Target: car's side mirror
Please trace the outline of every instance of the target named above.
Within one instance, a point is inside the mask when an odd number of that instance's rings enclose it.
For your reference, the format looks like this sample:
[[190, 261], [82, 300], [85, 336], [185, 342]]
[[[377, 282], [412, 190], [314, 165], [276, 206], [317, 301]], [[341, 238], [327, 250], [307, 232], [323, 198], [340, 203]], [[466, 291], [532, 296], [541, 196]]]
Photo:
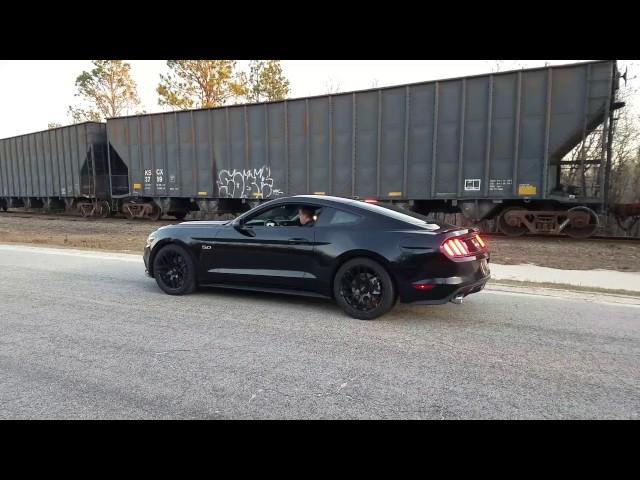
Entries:
[[245, 227], [245, 219], [243, 218], [239, 218], [234, 221], [234, 227], [239, 230], [243, 230]]
[[245, 235], [254, 236], [255, 234], [251, 228], [246, 226], [246, 224], [245, 219], [237, 219], [234, 224], [234, 228], [241, 233]]

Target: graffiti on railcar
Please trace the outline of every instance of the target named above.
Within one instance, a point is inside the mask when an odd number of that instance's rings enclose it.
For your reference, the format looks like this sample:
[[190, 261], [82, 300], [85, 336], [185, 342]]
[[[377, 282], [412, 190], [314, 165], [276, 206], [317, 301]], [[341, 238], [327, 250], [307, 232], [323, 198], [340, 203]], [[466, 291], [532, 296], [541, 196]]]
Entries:
[[253, 198], [257, 197], [266, 198], [282, 194], [282, 191], [274, 188], [274, 181], [271, 175], [270, 167], [264, 166], [258, 169], [230, 170], [224, 169], [219, 172], [217, 183], [220, 197], [237, 198]]

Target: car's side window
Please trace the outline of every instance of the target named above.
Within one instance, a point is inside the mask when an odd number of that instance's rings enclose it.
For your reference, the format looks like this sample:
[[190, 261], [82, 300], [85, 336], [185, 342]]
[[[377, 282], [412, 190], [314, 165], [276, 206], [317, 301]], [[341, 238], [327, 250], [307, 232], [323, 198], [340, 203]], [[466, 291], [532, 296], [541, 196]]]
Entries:
[[345, 211], [332, 208], [325, 208], [321, 220], [317, 222], [319, 227], [347, 227], [356, 223], [363, 217]]
[[[247, 227], [280, 227], [285, 226], [289, 227], [294, 226], [313, 226], [318, 219], [323, 208], [308, 205], [294, 204], [285, 204], [267, 210], [249, 219], [245, 224]], [[303, 219], [300, 214], [302, 208]]]
[[337, 210], [333, 216], [329, 224], [332, 225], [340, 225], [356, 223], [360, 218], [356, 215], [343, 211]]
[[285, 204], [267, 210], [251, 218], [246, 222], [246, 226], [256, 227], [261, 226], [265, 226], [270, 227], [287, 225], [293, 221], [297, 214], [297, 210], [296, 205]]

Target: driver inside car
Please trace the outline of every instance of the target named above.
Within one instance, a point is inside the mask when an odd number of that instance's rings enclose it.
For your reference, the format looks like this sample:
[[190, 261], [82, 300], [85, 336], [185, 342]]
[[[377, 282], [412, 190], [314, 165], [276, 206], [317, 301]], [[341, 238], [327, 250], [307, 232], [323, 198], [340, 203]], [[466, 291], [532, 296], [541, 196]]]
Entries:
[[298, 209], [299, 219], [300, 226], [309, 227], [313, 226], [315, 222], [314, 211], [306, 207], [302, 207]]

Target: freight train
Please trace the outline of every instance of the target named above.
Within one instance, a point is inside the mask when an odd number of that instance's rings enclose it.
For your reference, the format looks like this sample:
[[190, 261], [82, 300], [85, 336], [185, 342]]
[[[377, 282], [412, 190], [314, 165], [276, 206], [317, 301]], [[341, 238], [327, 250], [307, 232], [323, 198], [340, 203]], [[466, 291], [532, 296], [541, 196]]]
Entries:
[[[181, 219], [193, 211], [201, 218], [216, 215], [235, 215], [268, 200], [286, 195], [317, 194], [390, 202], [420, 213], [459, 212], [473, 222], [496, 218], [500, 231], [513, 236], [531, 233], [563, 233], [580, 239], [594, 234], [606, 207], [615, 111], [625, 104], [615, 101], [621, 76], [615, 61], [609, 60], [495, 73], [281, 101], [111, 118], [104, 123], [83, 123], [0, 140], [0, 209], [24, 207], [51, 210], [77, 210], [85, 216], [108, 216], [118, 213], [130, 218], [158, 219], [165, 214]], [[600, 135], [599, 149], [566, 158], [591, 135]], [[564, 171], [573, 172], [568, 181]]]

